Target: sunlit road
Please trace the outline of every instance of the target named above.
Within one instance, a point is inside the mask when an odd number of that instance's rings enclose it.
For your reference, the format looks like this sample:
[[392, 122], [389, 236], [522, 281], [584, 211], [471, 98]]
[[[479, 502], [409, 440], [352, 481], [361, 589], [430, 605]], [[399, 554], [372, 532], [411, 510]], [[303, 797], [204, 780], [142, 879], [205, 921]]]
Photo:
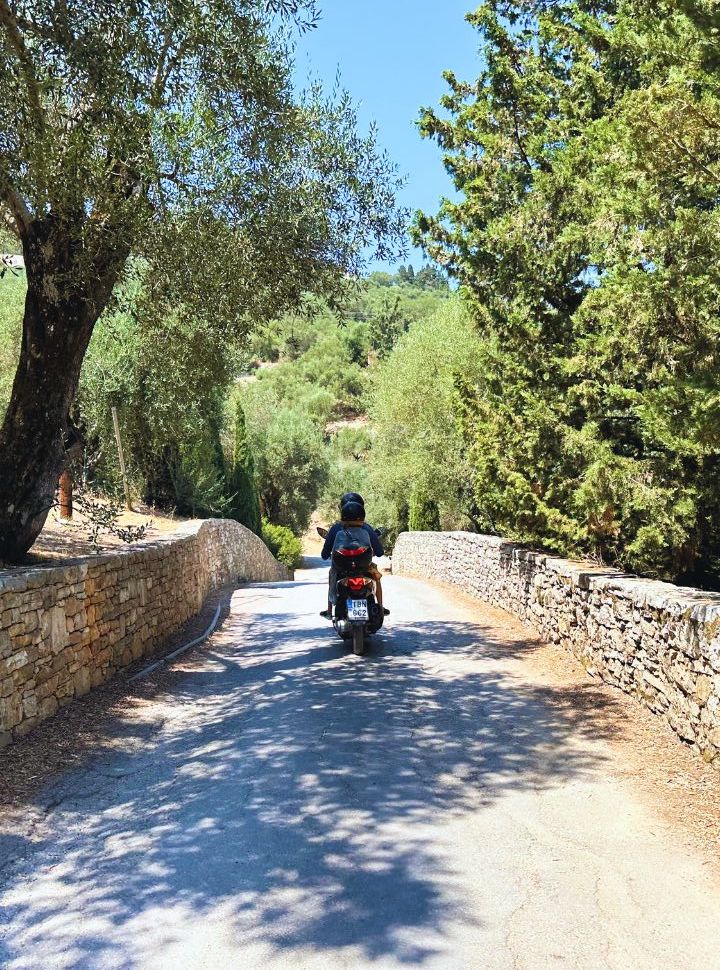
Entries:
[[522, 650], [481, 612], [452, 600], [441, 590], [399, 577], [385, 581], [392, 621], [367, 658], [353, 657], [320, 618], [325, 572], [299, 572], [297, 583], [239, 590], [222, 633], [152, 700], [122, 716], [115, 728], [127, 736], [120, 750], [98, 754], [44, 790], [38, 801], [44, 817], [33, 840], [18, 836], [0, 871], [0, 966], [6, 970], [66, 968], [239, 968], [431, 968], [439, 970], [720, 969], [720, 899], [709, 874], [608, 768], [609, 744], [599, 723], [572, 717], [523, 675]]

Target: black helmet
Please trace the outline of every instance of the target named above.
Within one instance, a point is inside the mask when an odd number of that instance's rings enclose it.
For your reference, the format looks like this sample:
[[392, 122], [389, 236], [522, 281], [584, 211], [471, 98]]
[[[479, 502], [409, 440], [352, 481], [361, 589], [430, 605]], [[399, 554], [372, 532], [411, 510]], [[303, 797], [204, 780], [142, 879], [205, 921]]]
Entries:
[[349, 503], [356, 503], [363, 507], [364, 511], [364, 499], [359, 493], [349, 492], [343, 495], [340, 500], [340, 506], [341, 514], [345, 505]]
[[344, 521], [350, 521], [365, 520], [365, 509], [362, 503], [355, 501], [348, 501], [341, 506], [341, 519]]

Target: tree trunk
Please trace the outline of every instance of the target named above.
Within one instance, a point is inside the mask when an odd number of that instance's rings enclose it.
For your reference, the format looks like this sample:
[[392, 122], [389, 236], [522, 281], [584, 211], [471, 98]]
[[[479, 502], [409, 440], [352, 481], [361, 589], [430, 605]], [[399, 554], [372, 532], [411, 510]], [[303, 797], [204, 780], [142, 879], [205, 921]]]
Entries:
[[97, 319], [107, 303], [123, 259], [95, 263], [93, 272], [78, 273], [78, 234], [50, 217], [31, 223], [24, 246], [28, 286], [24, 314], [20, 358], [6, 415], [0, 431], [0, 561], [18, 562], [35, 541], [54, 502], [55, 489], [66, 462], [66, 449], [72, 436], [68, 414], [77, 389], [81, 366]]
[[66, 468], [62, 473], [59, 480], [59, 488], [58, 501], [60, 514], [63, 519], [70, 520], [73, 518], [73, 483], [70, 471]]

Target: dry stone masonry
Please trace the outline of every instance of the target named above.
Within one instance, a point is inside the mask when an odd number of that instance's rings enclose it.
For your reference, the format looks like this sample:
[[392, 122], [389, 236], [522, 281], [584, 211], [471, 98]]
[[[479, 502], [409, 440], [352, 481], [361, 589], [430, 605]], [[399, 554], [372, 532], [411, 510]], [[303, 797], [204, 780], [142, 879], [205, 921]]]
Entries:
[[189, 523], [168, 537], [109, 554], [92, 556], [56, 566], [0, 572], [0, 747], [21, 736], [75, 698], [105, 682], [134, 661], [152, 653], [200, 609], [208, 593], [226, 584], [241, 581], [275, 581], [289, 578], [286, 568], [277, 562], [260, 539], [238, 523], [221, 519]]
[[453, 584], [476, 598], [503, 609], [531, 625], [544, 640], [560, 644], [572, 652], [591, 673], [627, 692], [664, 717], [682, 739], [693, 744], [707, 761], [720, 768], [720, 595], [625, 575], [618, 571], [550, 557], [498, 538], [464, 533], [405, 533], [398, 538], [393, 557], [393, 572], [434, 579]]

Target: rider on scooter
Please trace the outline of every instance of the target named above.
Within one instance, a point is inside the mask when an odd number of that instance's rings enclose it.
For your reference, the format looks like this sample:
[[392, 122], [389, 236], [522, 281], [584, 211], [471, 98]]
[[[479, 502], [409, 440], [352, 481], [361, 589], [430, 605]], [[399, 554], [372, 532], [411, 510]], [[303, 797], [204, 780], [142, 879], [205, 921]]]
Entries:
[[[378, 535], [374, 528], [365, 521], [364, 499], [357, 493], [345, 493], [341, 499], [340, 506], [341, 520], [333, 525], [327, 535], [321, 554], [322, 560], [330, 560], [337, 535], [345, 528], [360, 528], [367, 532], [374, 555], [383, 557], [384, 551]], [[334, 602], [337, 579], [337, 574], [335, 568], [331, 567], [329, 575], [328, 606], [327, 610], [321, 611], [320, 615], [327, 619], [332, 619], [332, 607]], [[371, 578], [375, 580], [378, 606], [388, 615], [389, 611], [383, 608], [381, 574], [374, 562], [368, 571]]]

